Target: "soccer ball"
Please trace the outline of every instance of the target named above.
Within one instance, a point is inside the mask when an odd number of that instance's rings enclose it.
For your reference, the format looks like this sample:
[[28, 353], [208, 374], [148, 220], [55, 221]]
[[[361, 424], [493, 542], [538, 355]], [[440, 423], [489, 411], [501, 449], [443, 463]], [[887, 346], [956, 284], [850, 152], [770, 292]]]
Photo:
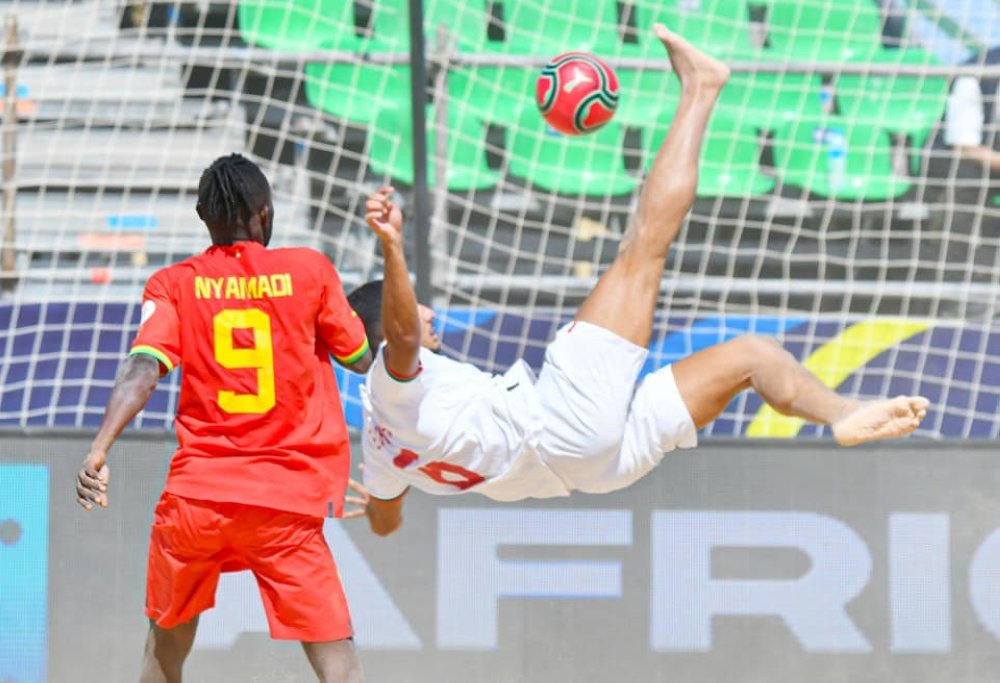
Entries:
[[612, 68], [594, 55], [582, 52], [567, 52], [552, 59], [542, 70], [536, 82], [536, 101], [543, 117], [555, 130], [568, 135], [580, 135], [596, 131], [612, 119], [618, 103], [619, 86], [617, 77]]

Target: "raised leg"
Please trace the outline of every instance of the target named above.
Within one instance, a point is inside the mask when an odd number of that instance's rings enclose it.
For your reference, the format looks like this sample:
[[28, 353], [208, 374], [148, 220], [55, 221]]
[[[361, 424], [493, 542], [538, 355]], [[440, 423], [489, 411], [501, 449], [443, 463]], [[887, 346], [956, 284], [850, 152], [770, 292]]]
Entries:
[[601, 278], [578, 312], [577, 319], [601, 326], [640, 346], [648, 346], [652, 331], [652, 321], [668, 250], [693, 203], [697, 186], [698, 166], [703, 135], [719, 93], [729, 77], [728, 67], [698, 50], [684, 39], [658, 24], [653, 29], [665, 46], [673, 68], [681, 82], [681, 98], [667, 135], [656, 157], [641, 191], [638, 207], [623, 238], [617, 258]]
[[348, 639], [334, 641], [318, 642], [303, 642], [302, 645], [308, 659], [317, 676], [320, 683], [362, 683], [364, 679], [353, 640]]
[[160, 628], [151, 620], [144, 651], [143, 666], [139, 683], [179, 683], [182, 679], [182, 667], [193, 645], [198, 622], [197, 616], [188, 622], [169, 629]]
[[929, 400], [918, 396], [901, 396], [892, 399], [861, 401], [841, 397], [823, 384], [773, 339], [754, 335], [746, 335], [698, 352], [675, 363], [672, 370], [680, 394], [697, 428], [701, 428], [713, 421], [739, 392], [753, 388], [767, 404], [782, 414], [799, 417], [811, 422], [830, 426], [838, 443], [849, 446], [875, 440], [902, 436], [915, 430], [926, 415]]

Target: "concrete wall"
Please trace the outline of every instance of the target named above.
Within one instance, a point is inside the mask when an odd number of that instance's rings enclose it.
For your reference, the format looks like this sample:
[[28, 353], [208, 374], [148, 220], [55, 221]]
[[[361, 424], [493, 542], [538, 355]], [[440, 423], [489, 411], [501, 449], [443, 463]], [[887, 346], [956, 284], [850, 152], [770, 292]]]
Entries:
[[[871, 449], [841, 450], [821, 442], [718, 441], [670, 457], [649, 478], [618, 494], [499, 505], [474, 495], [435, 499], [414, 491], [406, 501], [404, 529], [388, 539], [374, 537], [363, 522], [328, 522], [326, 529], [348, 591], [368, 680], [461, 683], [488, 681], [731, 681], [974, 682], [996, 680], [1000, 667], [1000, 465], [994, 445], [912, 442]], [[112, 455], [111, 508], [86, 514], [74, 501], [73, 479], [89, 440], [78, 433], [68, 436], [7, 434], [0, 441], [0, 681], [136, 681], [146, 623], [142, 613], [147, 531], [173, 446], [170, 437], [126, 438]], [[311, 681], [311, 673], [297, 644], [269, 641], [252, 576], [224, 575], [214, 610], [204, 613], [186, 677], [193, 681]]]

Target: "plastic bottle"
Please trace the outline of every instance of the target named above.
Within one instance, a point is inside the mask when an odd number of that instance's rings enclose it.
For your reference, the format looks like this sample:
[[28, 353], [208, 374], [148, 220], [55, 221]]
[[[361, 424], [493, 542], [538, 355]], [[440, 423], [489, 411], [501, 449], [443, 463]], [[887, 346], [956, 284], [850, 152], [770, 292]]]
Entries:
[[981, 144], [984, 124], [984, 111], [982, 99], [982, 93], [978, 82], [974, 77], [964, 76], [956, 79], [949, 94], [945, 120], [945, 142], [949, 145], [975, 146]]
[[827, 128], [825, 136], [827, 151], [827, 160], [828, 182], [831, 195], [837, 195], [845, 185], [847, 156], [845, 133], [842, 128]]
[[824, 114], [830, 114], [834, 112], [834, 87], [830, 84], [825, 84], [820, 87], [819, 93], [820, 107]]

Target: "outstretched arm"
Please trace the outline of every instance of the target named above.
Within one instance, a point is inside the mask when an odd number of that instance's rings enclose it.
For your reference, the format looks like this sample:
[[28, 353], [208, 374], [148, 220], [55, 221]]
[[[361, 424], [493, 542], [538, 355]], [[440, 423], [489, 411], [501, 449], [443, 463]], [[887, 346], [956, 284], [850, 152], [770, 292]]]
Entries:
[[378, 536], [386, 536], [398, 530], [402, 523], [402, 503], [408, 489], [392, 500], [382, 500], [372, 497], [366, 487], [361, 483], [353, 479], [348, 479], [348, 486], [351, 491], [346, 498], [344, 502], [357, 507], [344, 513], [344, 519], [348, 519], [366, 516], [372, 531]]
[[369, 196], [366, 205], [366, 220], [371, 229], [380, 239], [385, 263], [381, 317], [383, 335], [386, 343], [385, 358], [386, 367], [394, 376], [406, 378], [415, 375], [419, 370], [419, 353], [421, 342], [421, 323], [415, 291], [411, 282], [405, 258], [401, 210], [390, 199], [390, 194], [395, 190], [391, 187], [384, 187]]
[[78, 503], [89, 511], [95, 505], [107, 508], [108, 502], [107, 487], [109, 479], [109, 470], [106, 464], [108, 452], [123, 430], [147, 403], [158, 381], [160, 374], [160, 366], [157, 360], [147, 354], [136, 354], [128, 357], [123, 363], [107, 405], [102, 422], [78, 475], [77, 488]]
[[1000, 154], [991, 148], [984, 145], [958, 145], [957, 149], [962, 159], [976, 163], [992, 171], [1000, 170]]
[[386, 536], [398, 530], [402, 523], [402, 507], [404, 494], [391, 501], [384, 501], [372, 498], [368, 505], [367, 512], [370, 527], [374, 533], [380, 536]]

